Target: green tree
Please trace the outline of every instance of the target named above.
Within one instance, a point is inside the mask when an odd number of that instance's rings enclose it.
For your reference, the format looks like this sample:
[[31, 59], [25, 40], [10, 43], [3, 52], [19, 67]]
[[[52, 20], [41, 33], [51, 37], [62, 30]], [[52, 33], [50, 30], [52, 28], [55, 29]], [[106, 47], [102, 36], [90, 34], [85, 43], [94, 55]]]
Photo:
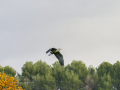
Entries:
[[73, 70], [69, 71], [59, 64], [58, 60], [57, 62], [54, 63], [52, 69], [52, 73], [53, 77], [55, 77], [57, 88], [57, 89], [66, 90], [76, 90], [82, 88], [83, 88], [83, 83], [80, 79], [79, 81], [79, 75], [77, 74], [75, 74]]
[[83, 88], [83, 84], [81, 80], [79, 80], [79, 76], [72, 71], [70, 72], [66, 71], [63, 73], [64, 77], [63, 75], [63, 80], [61, 84], [61, 90], [79, 90], [80, 89], [81, 90]]
[[0, 72], [3, 73], [4, 71], [4, 66], [3, 68], [0, 64]]
[[98, 75], [95, 68], [94, 68], [91, 64], [88, 68], [89, 75], [87, 77], [85, 81], [86, 84], [85, 89], [86, 90], [98, 90], [98, 78], [99, 80]]
[[21, 89], [29, 90], [33, 90], [32, 87], [33, 89], [33, 84], [35, 83], [28, 83], [20, 82], [19, 81], [18, 86], [21, 86], [23, 88]]
[[70, 71], [73, 70], [75, 74], [78, 74], [79, 78], [82, 82], [85, 82], [85, 80], [88, 74], [87, 66], [81, 61], [79, 61], [73, 60], [72, 63], [66, 66], [66, 70]]
[[61, 88], [61, 85], [64, 80], [64, 75], [65, 71], [64, 67], [60, 65], [58, 61], [54, 63], [52, 69], [52, 76], [55, 77], [56, 83], [56, 85], [58, 89]]
[[90, 75], [94, 75], [95, 72], [96, 74], [96, 70], [91, 64], [88, 68], [88, 72]]
[[104, 62], [98, 66], [97, 71], [99, 77], [104, 76], [104, 73], [112, 75], [111, 74], [112, 68], [112, 64], [111, 64], [108, 62]]
[[50, 74], [52, 73], [48, 73], [45, 75], [41, 75], [37, 74], [34, 78], [34, 89], [37, 90], [56, 90], [56, 85], [55, 78]]
[[108, 74], [109, 75], [104, 74], [104, 76], [102, 76], [99, 83], [100, 85], [99, 90], [114, 90], [111, 88], [113, 88], [111, 76]]
[[9, 66], [5, 66], [4, 69], [4, 74], [5, 72], [8, 76], [12, 76], [15, 77], [16, 73], [16, 70]]
[[19, 82], [24, 82], [24, 77], [20, 74], [17, 72], [16, 78], [17, 78]]
[[28, 61], [23, 65], [22, 70], [22, 75], [25, 79], [26, 76], [30, 81], [33, 81], [34, 71], [35, 69], [32, 61], [29, 61], [28, 63]]
[[120, 62], [118, 61], [113, 65], [112, 72], [112, 77], [114, 80], [113, 81], [114, 87], [118, 90], [120, 90]]
[[45, 62], [41, 61], [43, 60], [38, 60], [34, 65], [34, 75], [38, 75], [36, 74], [42, 75], [46, 75], [47, 73], [52, 71], [51, 67]]

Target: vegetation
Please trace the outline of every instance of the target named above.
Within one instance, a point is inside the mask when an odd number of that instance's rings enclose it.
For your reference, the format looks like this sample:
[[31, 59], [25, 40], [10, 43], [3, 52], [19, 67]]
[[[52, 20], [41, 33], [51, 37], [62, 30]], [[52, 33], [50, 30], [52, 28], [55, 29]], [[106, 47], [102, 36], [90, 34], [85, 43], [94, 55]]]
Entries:
[[[18, 86], [21, 86], [23, 89], [28, 90], [59, 90], [57, 89], [64, 90], [120, 90], [120, 63], [118, 60], [116, 63], [112, 64], [108, 62], [104, 62], [100, 64], [97, 68], [94, 68], [92, 65], [88, 67], [81, 61], [79, 61], [73, 60], [72, 63], [65, 66], [64, 67], [60, 65], [58, 61], [56, 62], [51, 66], [41, 60], [39, 60], [35, 63], [28, 61], [23, 65], [22, 70], [22, 74], [17, 73], [17, 74], [15, 77], [16, 72], [13, 68], [8, 66], [4, 67], [0, 66], [0, 72], [4, 73], [5, 72], [8, 76], [12, 76], [18, 79]], [[7, 80], [6, 78], [5, 80]], [[4, 85], [3, 83], [2, 85]]]
[[17, 87], [17, 84], [18, 80], [13, 77], [11, 77], [7, 76], [4, 72], [3, 75], [1, 72], [0, 75], [0, 90], [23, 90], [22, 87]]

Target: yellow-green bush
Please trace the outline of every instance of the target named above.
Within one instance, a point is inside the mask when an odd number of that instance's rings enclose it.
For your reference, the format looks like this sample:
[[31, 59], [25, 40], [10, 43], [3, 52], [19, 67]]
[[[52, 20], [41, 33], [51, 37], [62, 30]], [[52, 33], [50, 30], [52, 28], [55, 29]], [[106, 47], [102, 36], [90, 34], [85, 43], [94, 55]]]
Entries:
[[23, 90], [22, 87], [17, 87], [18, 80], [13, 77], [11, 77], [7, 76], [4, 72], [3, 75], [0, 71], [0, 90]]

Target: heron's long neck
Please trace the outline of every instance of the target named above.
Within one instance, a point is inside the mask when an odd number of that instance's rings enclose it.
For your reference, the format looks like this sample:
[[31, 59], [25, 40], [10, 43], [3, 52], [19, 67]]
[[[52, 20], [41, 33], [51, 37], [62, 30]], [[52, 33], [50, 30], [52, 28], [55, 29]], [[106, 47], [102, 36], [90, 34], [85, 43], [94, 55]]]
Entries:
[[57, 49], [56, 52], [59, 52], [60, 50], [61, 49]]

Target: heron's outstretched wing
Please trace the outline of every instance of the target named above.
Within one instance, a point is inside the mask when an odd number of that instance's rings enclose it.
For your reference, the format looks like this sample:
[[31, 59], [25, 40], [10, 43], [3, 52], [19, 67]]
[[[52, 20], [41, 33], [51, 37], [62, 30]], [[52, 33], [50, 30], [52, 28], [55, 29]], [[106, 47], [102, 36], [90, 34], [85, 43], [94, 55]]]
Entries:
[[51, 47], [47, 52], [46, 50], [46, 53], [50, 52], [52, 49]]

